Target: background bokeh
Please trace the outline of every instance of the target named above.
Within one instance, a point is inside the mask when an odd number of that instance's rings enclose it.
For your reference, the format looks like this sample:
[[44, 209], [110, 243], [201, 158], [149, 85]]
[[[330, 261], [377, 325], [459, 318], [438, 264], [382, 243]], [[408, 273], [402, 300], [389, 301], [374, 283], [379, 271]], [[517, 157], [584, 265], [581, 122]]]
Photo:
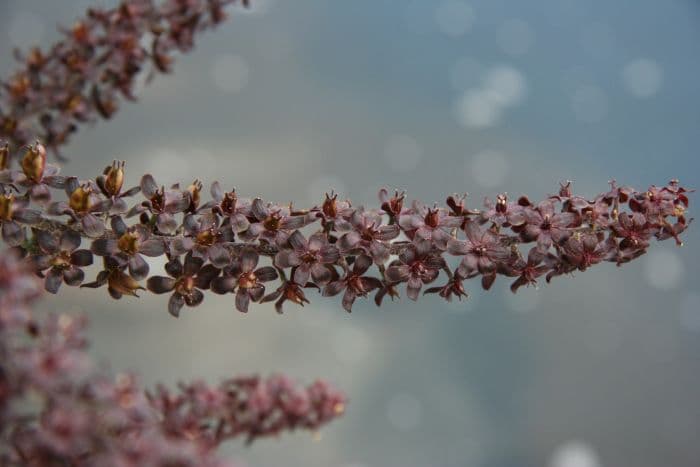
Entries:
[[[66, 150], [72, 159], [63, 171], [91, 178], [114, 158], [126, 159], [130, 187], [148, 170], [162, 183], [218, 180], [246, 195], [311, 206], [332, 188], [358, 203], [376, 203], [376, 190], [382, 186], [405, 188], [411, 197], [442, 202], [448, 193], [469, 191], [473, 203], [502, 191], [538, 198], [557, 189], [559, 180], [573, 179], [575, 190], [589, 196], [606, 189], [609, 178], [641, 188], [677, 177], [687, 186], [699, 187], [700, 107], [700, 4], [692, 0], [543, 0], [524, 2], [500, 0], [371, 0], [353, 2], [253, 0], [255, 7], [201, 38], [195, 53], [179, 58], [174, 73], [139, 91], [141, 104], [126, 104], [114, 120], [80, 132]], [[247, 316], [234, 311], [231, 297], [207, 296], [204, 304], [175, 321], [167, 313], [163, 296], [107, 301], [105, 291], [67, 290], [42, 308], [83, 311], [91, 315], [94, 355], [120, 369], [135, 369], [148, 383], [200, 376], [212, 381], [234, 373], [283, 371], [306, 381], [321, 375], [346, 390], [352, 398], [346, 415], [316, 437], [301, 433], [258, 442], [248, 449], [234, 442], [225, 449], [247, 466], [368, 467], [470, 466], [481, 467], [688, 467], [700, 465], [700, 297], [698, 286], [700, 235], [693, 224], [681, 250], [671, 242], [654, 245], [649, 254], [620, 270], [610, 264], [512, 296], [502, 280], [487, 294], [473, 283], [469, 301], [448, 305], [432, 297], [413, 304], [403, 300], [380, 308], [360, 301], [351, 316], [342, 311], [337, 300], [314, 297], [313, 304], [277, 315], [271, 306], [255, 306]], [[56, 39], [56, 23], [70, 24], [90, 3], [115, 4], [106, 0], [0, 0], [0, 69], [5, 77], [12, 69], [11, 49]]]

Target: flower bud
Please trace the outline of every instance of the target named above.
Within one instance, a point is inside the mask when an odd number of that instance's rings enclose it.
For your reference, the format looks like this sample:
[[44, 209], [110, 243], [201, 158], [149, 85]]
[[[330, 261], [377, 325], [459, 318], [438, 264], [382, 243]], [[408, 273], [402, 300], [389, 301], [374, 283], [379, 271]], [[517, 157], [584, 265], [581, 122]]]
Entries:
[[116, 196], [120, 193], [124, 180], [124, 171], [125, 161], [120, 162], [115, 160], [111, 166], [106, 167], [103, 173], [104, 176], [103, 181], [103, 188], [107, 196]]
[[29, 53], [26, 59], [27, 64], [30, 69], [38, 69], [42, 67], [46, 62], [46, 58], [38, 47], [33, 47]]
[[6, 142], [5, 145], [1, 147], [0, 148], [0, 170], [4, 170], [8, 168], [9, 167], [10, 157], [9, 150], [9, 146]]
[[46, 148], [41, 143], [37, 142], [33, 146], [29, 146], [22, 159], [21, 164], [22, 169], [26, 177], [30, 180], [38, 184], [42, 179], [46, 163]]
[[145, 288], [141, 287], [137, 281], [127, 274], [126, 274], [118, 269], [112, 269], [110, 272], [107, 280], [109, 288], [123, 295], [137, 296], [136, 291], [141, 290], [145, 290]]
[[567, 182], [560, 182], [560, 186], [559, 195], [561, 197], [568, 198], [572, 197], [572, 193], [571, 186], [572, 182], [569, 180], [565, 181]]
[[81, 21], [77, 21], [72, 28], [71, 32], [73, 36], [74, 40], [80, 43], [88, 43], [90, 36], [90, 32], [86, 24]]
[[24, 73], [20, 73], [16, 75], [9, 81], [8, 86], [11, 95], [16, 98], [21, 98], [25, 97], [30, 88], [30, 81], [28, 76]]
[[403, 208], [403, 202], [405, 198], [405, 192], [400, 193], [396, 190], [393, 197], [387, 199], [386, 189], [383, 189], [380, 193], [380, 199], [385, 199], [380, 208], [385, 211], [390, 216], [395, 218], [400, 215]]
[[337, 198], [337, 194], [330, 194], [333, 196], [329, 196], [326, 192], [326, 198], [322, 206], [322, 210], [324, 215], [330, 218], [334, 218], [338, 215], [337, 204], [336, 202]]
[[228, 215], [234, 214], [236, 209], [238, 199], [236, 194], [235, 189], [233, 191], [225, 193], [220, 205], [222, 212]]
[[8, 221], [12, 219], [14, 199], [14, 195], [7, 193], [0, 195], [0, 220]]
[[210, 246], [214, 244], [217, 239], [217, 235], [214, 229], [207, 229], [197, 233], [196, 237], [196, 241], [199, 245]]
[[190, 195], [191, 202], [190, 207], [193, 211], [196, 210], [199, 205], [200, 201], [200, 195], [203, 184], [199, 180], [195, 180], [192, 184], [188, 186], [187, 191]]
[[309, 303], [302, 289], [296, 284], [292, 282], [287, 282], [285, 287], [284, 294], [284, 298], [294, 303], [299, 305], [304, 306], [304, 303]]
[[70, 208], [76, 212], [83, 213], [89, 212], [92, 202], [91, 198], [92, 192], [91, 188], [87, 185], [81, 185], [72, 192], [70, 196], [69, 203]]
[[428, 213], [425, 215], [424, 222], [428, 227], [434, 228], [438, 227], [439, 223], [439, 213], [437, 208], [435, 209], [428, 209]]
[[507, 194], [504, 193], [502, 194], [497, 195], [496, 200], [496, 212], [501, 213], [505, 213], [507, 210]]

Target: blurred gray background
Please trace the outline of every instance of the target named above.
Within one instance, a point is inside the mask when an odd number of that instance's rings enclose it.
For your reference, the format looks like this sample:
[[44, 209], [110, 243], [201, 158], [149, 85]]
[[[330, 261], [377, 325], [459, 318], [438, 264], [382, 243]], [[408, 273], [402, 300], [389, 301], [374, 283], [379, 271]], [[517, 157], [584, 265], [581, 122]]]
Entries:
[[[73, 158], [63, 171], [84, 178], [96, 176], [113, 158], [126, 159], [129, 185], [137, 184], [141, 172], [152, 171], [160, 183], [220, 180], [245, 195], [312, 206], [331, 188], [358, 203], [374, 203], [380, 186], [406, 188], [411, 198], [442, 202], [448, 193], [469, 191], [473, 203], [502, 191], [538, 198], [557, 189], [559, 180], [573, 179], [576, 191], [589, 196], [606, 189], [609, 178], [641, 188], [677, 177], [689, 187], [699, 187], [697, 151], [700, 146], [700, 5], [697, 1], [509, 0], [388, 1], [254, 0], [254, 10], [237, 14], [217, 31], [201, 37], [195, 53], [178, 59], [174, 72], [140, 91], [141, 104], [126, 104], [113, 121], [82, 130], [65, 152]], [[106, 291], [68, 290], [42, 308], [89, 312], [95, 357], [110, 360], [115, 368], [136, 370], [149, 383], [201, 376], [212, 382], [230, 374], [283, 371], [305, 381], [322, 375], [347, 391], [351, 399], [346, 415], [314, 437], [305, 432], [257, 442], [250, 449], [233, 442], [225, 450], [247, 466], [372, 467], [466, 466], [483, 467], [688, 467], [700, 465], [700, 292], [698, 288], [700, 234], [693, 224], [681, 250], [671, 242], [654, 245], [649, 254], [620, 270], [611, 264], [513, 296], [502, 280], [487, 294], [471, 283], [469, 301], [448, 305], [435, 298], [390, 303], [381, 309], [360, 301], [351, 316], [342, 311], [337, 300], [315, 297], [311, 305], [277, 316], [271, 306], [255, 306], [247, 316], [234, 311], [232, 297], [207, 296], [204, 305], [174, 320], [165, 312], [166, 298], [146, 295], [140, 300], [106, 301]], [[85, 0], [3, 0], [0, 12], [0, 67], [6, 77], [12, 69], [11, 49], [56, 39], [55, 24], [70, 24], [90, 3], [115, 4]]]

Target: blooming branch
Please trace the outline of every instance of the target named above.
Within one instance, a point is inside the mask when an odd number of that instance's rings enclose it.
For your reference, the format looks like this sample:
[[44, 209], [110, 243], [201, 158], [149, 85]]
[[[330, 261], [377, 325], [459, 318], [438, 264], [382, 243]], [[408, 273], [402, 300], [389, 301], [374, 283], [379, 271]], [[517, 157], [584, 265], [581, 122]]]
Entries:
[[[158, 185], [151, 174], [142, 176], [140, 186], [123, 191], [125, 164], [114, 162], [95, 181], [59, 176], [57, 168], [46, 165], [46, 149], [39, 142], [25, 150], [18, 170], [10, 169], [0, 172], [0, 219], [4, 241], [19, 248], [52, 293], [63, 283], [76, 286], [83, 281], [82, 267], [92, 263], [93, 255], [102, 257], [104, 267], [95, 280], [81, 285], [85, 287], [106, 287], [112, 297], [136, 296], [140, 290], [169, 295], [168, 312], [177, 317], [184, 306], [193, 307], [203, 302], [206, 291], [234, 296], [232, 306], [245, 313], [251, 304], [273, 301], [280, 314], [286, 301], [302, 305], [309, 302], [304, 289], [315, 288], [325, 296], [343, 295], [342, 306], [349, 312], [356, 300], [372, 293], [378, 306], [387, 294], [393, 299], [404, 286], [409, 299], [416, 300], [425, 286], [424, 294], [436, 293], [448, 300], [466, 295], [463, 281], [480, 277], [482, 287], [488, 291], [498, 276], [510, 278], [512, 291], [563, 275], [606, 261], [621, 265], [646, 253], [651, 237], [661, 240], [674, 238], [677, 244], [692, 219], [687, 219], [688, 191], [675, 180], [664, 186], [640, 191], [611, 182], [610, 189], [590, 200], [572, 194], [570, 181], [561, 185], [557, 193], [535, 203], [524, 196], [514, 201], [500, 193], [494, 202], [487, 199], [483, 209], [467, 208], [465, 196], [449, 195], [444, 206], [427, 207], [417, 200], [404, 207], [405, 194], [380, 191], [381, 209], [368, 209], [327, 194], [320, 203], [307, 209], [239, 197], [235, 190], [225, 192], [217, 181], [210, 186], [211, 201], [202, 200], [202, 183], [196, 180], [184, 188], [177, 184], [168, 188]], [[151, 274], [145, 257], [166, 256], [166, 276]], [[48, 203], [53, 191], [63, 189], [67, 200]], [[143, 200], [126, 201], [139, 193]], [[80, 248], [82, 239], [90, 248]]]
[[[15, 55], [24, 66], [5, 81], [0, 82], [0, 138], [6, 138], [15, 149], [29, 143], [38, 136], [58, 155], [60, 146], [64, 145], [80, 124], [96, 120], [98, 116], [107, 119], [117, 112], [120, 98], [135, 101], [134, 90], [135, 78], [150, 64], [149, 82], [156, 72], [167, 73], [171, 71], [174, 51], [187, 52], [193, 48], [195, 35], [220, 23], [226, 18], [225, 7], [238, 0], [166, 0], [159, 5], [152, 0], [123, 0], [118, 7], [111, 9], [92, 8], [69, 29], [62, 30], [64, 38], [45, 51], [35, 47], [27, 55], [17, 51]], [[248, 0], [239, 0], [243, 6], [248, 6]]]
[[95, 368], [87, 353], [87, 342], [84, 335], [86, 319], [65, 314], [34, 317], [30, 310], [31, 303], [40, 295], [40, 286], [25, 262], [5, 251], [0, 257], [0, 464], [4, 466], [41, 466], [52, 465], [107, 466], [177, 465], [188, 466], [230, 466], [215, 456], [215, 448], [226, 440], [242, 437], [248, 442], [288, 430], [301, 429], [316, 430], [342, 413], [346, 402], [342, 394], [323, 381], [317, 381], [304, 389], [282, 375], [263, 379], [256, 376], [232, 378], [214, 387], [200, 381], [181, 385], [174, 391], [160, 385], [154, 391], [144, 392], [133, 375], [125, 374], [111, 376]]

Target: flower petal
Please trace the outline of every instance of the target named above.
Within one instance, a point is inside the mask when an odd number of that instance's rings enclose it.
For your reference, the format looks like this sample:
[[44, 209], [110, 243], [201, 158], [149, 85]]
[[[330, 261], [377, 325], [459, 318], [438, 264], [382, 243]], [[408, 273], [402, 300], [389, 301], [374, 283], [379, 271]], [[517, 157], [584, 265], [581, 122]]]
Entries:
[[250, 298], [246, 290], [239, 289], [236, 294], [235, 301], [235, 306], [240, 312], [244, 313], [248, 313], [248, 307], [250, 302]]
[[109, 222], [112, 227], [116, 236], [120, 237], [125, 234], [128, 228], [121, 216], [112, 216], [112, 218]]
[[242, 232], [248, 229], [250, 225], [248, 219], [242, 214], [236, 214], [230, 217], [230, 224], [233, 232], [238, 233]]
[[397, 237], [400, 233], [400, 229], [398, 225], [393, 224], [391, 225], [383, 226], [379, 228], [376, 237], [379, 240], [386, 241], [391, 240]]
[[192, 250], [195, 245], [194, 240], [189, 237], [177, 237], [172, 240], [169, 245], [171, 255], [178, 256], [182, 255]]
[[183, 267], [182, 263], [179, 258], [173, 258], [165, 264], [165, 269], [168, 274], [174, 278], [178, 278], [182, 276], [183, 272]]
[[320, 263], [313, 263], [310, 270], [312, 278], [315, 283], [319, 285], [323, 285], [329, 282], [332, 278], [332, 274], [328, 267]]
[[420, 279], [416, 277], [412, 277], [408, 280], [407, 287], [407, 296], [412, 300], [416, 301], [418, 298], [422, 284]]
[[52, 268], [47, 274], [45, 280], [45, 290], [53, 294], [57, 293], [63, 281], [63, 276], [61, 271], [57, 268]]
[[76, 286], [81, 284], [84, 279], [84, 272], [80, 268], [72, 266], [68, 268], [63, 271], [63, 279], [67, 285], [72, 286]]
[[308, 248], [308, 243], [303, 234], [299, 230], [295, 230], [288, 238], [289, 245], [295, 250], [305, 252]]
[[165, 244], [163, 240], [154, 238], [153, 239], [149, 239], [142, 242], [139, 247], [139, 252], [147, 256], [152, 257], [157, 257], [163, 255], [165, 251]]
[[254, 270], [258, 263], [259, 258], [257, 252], [252, 249], [247, 249], [242, 252], [240, 257], [241, 271], [242, 273], [246, 273], [250, 272]]
[[266, 282], [277, 279], [278, 275], [277, 271], [274, 267], [270, 266], [265, 266], [255, 270], [255, 275], [260, 282]]
[[40, 211], [35, 210], [31, 209], [17, 209], [13, 214], [13, 219], [22, 223], [32, 225], [41, 222], [42, 218]]
[[156, 221], [156, 225], [159, 231], [165, 234], [172, 234], [177, 228], [177, 223], [175, 219], [171, 214], [167, 213], [161, 213], [157, 215]]
[[283, 269], [299, 265], [301, 261], [297, 253], [291, 250], [281, 250], [275, 255], [274, 264]]
[[305, 226], [306, 220], [306, 216], [300, 215], [296, 216], [289, 216], [282, 219], [280, 223], [280, 228], [288, 230], [300, 229]]
[[130, 275], [136, 280], [140, 280], [148, 276], [149, 269], [149, 265], [140, 254], [136, 253], [130, 257], [128, 263], [128, 267]]
[[356, 245], [360, 242], [361, 238], [359, 233], [355, 231], [351, 231], [344, 235], [338, 240], [337, 244], [341, 251], [347, 251], [352, 249], [356, 247]]
[[202, 266], [204, 262], [204, 259], [193, 257], [192, 253], [188, 253], [185, 258], [183, 274], [186, 276], [195, 276]]
[[265, 291], [265, 287], [260, 284], [248, 289], [248, 295], [253, 302], [257, 302], [262, 299], [263, 296]]
[[223, 191], [218, 181], [214, 181], [211, 186], [210, 190], [210, 194], [213, 199], [218, 202], [220, 202], [223, 198]]
[[67, 230], [61, 235], [60, 242], [60, 248], [61, 250], [70, 252], [76, 249], [80, 246], [82, 239], [79, 233], [72, 230]]
[[357, 275], [361, 275], [365, 273], [369, 268], [372, 264], [372, 259], [368, 256], [363, 254], [356, 257], [353, 266], [353, 274]]
[[195, 284], [197, 288], [202, 289], [208, 289], [210, 286], [213, 279], [219, 275], [220, 269], [211, 264], [205, 264], [199, 271], [195, 280]]
[[20, 245], [24, 241], [25, 237], [25, 230], [20, 225], [13, 221], [2, 221], [2, 237], [5, 242], [10, 246], [15, 246]]
[[204, 294], [200, 290], [195, 288], [189, 294], [184, 297], [186, 305], [190, 307], [195, 307], [201, 304], [204, 298]]
[[99, 237], [104, 234], [105, 228], [104, 223], [98, 218], [92, 214], [88, 214], [90, 213], [84, 215], [81, 221], [82, 226], [84, 231], [87, 236], [93, 238]]
[[293, 275], [293, 280], [294, 282], [303, 286], [308, 282], [310, 275], [310, 267], [308, 263], [303, 263], [296, 268]]
[[352, 305], [353, 305], [356, 298], [356, 294], [355, 293], [352, 289], [348, 288], [346, 290], [342, 299], [342, 305], [345, 310], [350, 313], [352, 310]]
[[321, 262], [328, 264], [336, 263], [340, 257], [340, 252], [336, 247], [331, 245], [323, 246], [319, 251]]
[[93, 264], [93, 255], [91, 251], [86, 249], [81, 249], [73, 251], [70, 257], [71, 264], [81, 267], [88, 266]]
[[269, 211], [262, 199], [256, 198], [253, 202], [251, 208], [252, 213], [255, 218], [261, 221], [266, 219], [269, 215]]
[[464, 255], [468, 252], [471, 245], [466, 242], [455, 239], [448, 240], [447, 250], [450, 254], [458, 256]]
[[402, 282], [407, 281], [410, 275], [410, 269], [408, 265], [403, 264], [401, 265], [389, 266], [386, 270], [385, 274], [387, 279], [391, 282]]
[[169, 292], [173, 290], [176, 284], [176, 280], [170, 277], [160, 276], [153, 276], [147, 279], [147, 289], [153, 293], [157, 294], [161, 294]]
[[155, 180], [151, 174], [146, 174], [141, 178], [140, 185], [140, 189], [146, 198], [151, 198], [158, 190], [158, 186]]
[[221, 294], [225, 294], [231, 292], [235, 289], [237, 281], [236, 277], [230, 276], [223, 276], [212, 279], [211, 284], [211, 289], [214, 293]]
[[173, 293], [170, 298], [168, 304], [168, 311], [171, 315], [175, 317], [179, 317], [180, 312], [185, 302], [183, 296], [178, 293]]
[[55, 235], [47, 231], [41, 230], [36, 230], [35, 235], [38, 245], [43, 252], [52, 254], [58, 252], [59, 248], [59, 244], [58, 240]]
[[216, 267], [221, 269], [227, 266], [231, 261], [231, 256], [228, 250], [219, 244], [215, 244], [209, 247], [208, 253], [210, 262]]
[[343, 280], [331, 282], [324, 288], [322, 292], [322, 296], [326, 297], [330, 296], [334, 296], [338, 294], [346, 288], [346, 284]]
[[106, 256], [114, 254], [118, 251], [118, 243], [116, 239], [111, 239], [99, 238], [101, 239], [94, 240], [91, 245], [91, 250], [95, 255], [102, 256]]

